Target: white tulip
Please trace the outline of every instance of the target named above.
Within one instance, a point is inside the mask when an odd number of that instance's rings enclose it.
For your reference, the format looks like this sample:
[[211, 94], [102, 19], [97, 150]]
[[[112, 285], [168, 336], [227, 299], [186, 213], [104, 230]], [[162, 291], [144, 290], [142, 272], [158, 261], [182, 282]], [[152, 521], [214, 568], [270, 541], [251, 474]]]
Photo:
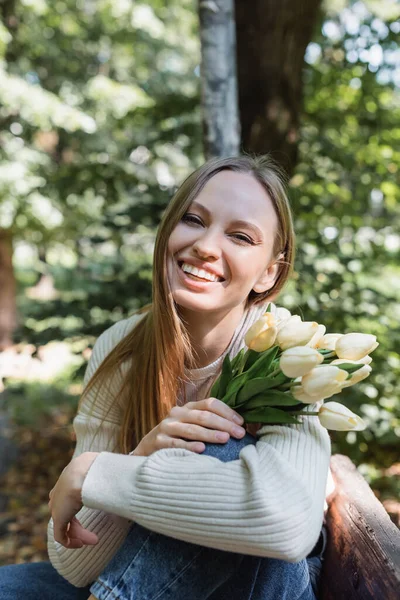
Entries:
[[324, 358], [318, 351], [313, 348], [306, 346], [297, 346], [288, 349], [283, 352], [280, 358], [280, 368], [287, 377], [294, 378], [303, 376], [317, 365], [323, 362]]
[[291, 395], [297, 400], [303, 403], [308, 404], [314, 404], [325, 399], [325, 396], [319, 395], [321, 396], [312, 396], [306, 393], [301, 385], [294, 385], [290, 390]]
[[245, 336], [245, 343], [249, 349], [259, 352], [263, 352], [273, 346], [275, 342], [277, 334], [276, 319], [274, 315], [270, 313], [266, 313], [250, 327]]
[[371, 334], [353, 333], [343, 335], [340, 339], [337, 340], [335, 347], [335, 351], [338, 357], [345, 359], [358, 360], [364, 357], [377, 348], [379, 344], [376, 340], [376, 336]]
[[367, 355], [367, 356], [362, 359], [357, 360], [343, 359], [335, 359], [333, 360], [328, 364], [333, 365], [345, 364], [364, 365], [368, 365], [372, 362], [372, 358]]
[[297, 323], [302, 322], [301, 319], [302, 318], [298, 315], [291, 315], [288, 319], [282, 320], [278, 322], [278, 331], [279, 331], [285, 327], [286, 325], [290, 325], [294, 323]]
[[323, 405], [319, 410], [318, 417], [322, 426], [329, 430], [344, 431], [363, 431], [366, 427], [365, 422], [357, 415], [351, 412], [348, 408], [341, 404], [333, 401], [331, 401]]
[[369, 365], [365, 365], [355, 372], [351, 374], [351, 377], [343, 384], [343, 388], [349, 387], [354, 385], [367, 378], [372, 370], [370, 366]]
[[307, 344], [318, 330], [318, 322], [304, 322], [297, 316], [292, 316], [283, 326], [282, 328], [278, 328], [277, 343], [283, 351], [284, 350], [297, 346], [302, 346]]
[[357, 363], [369, 365], [372, 362], [372, 358], [368, 355], [367, 355], [356, 361]]
[[333, 395], [340, 392], [347, 377], [347, 372], [336, 366], [326, 365], [320, 365], [311, 370], [311, 371], [302, 377], [302, 386], [305, 392], [311, 396], [319, 396], [324, 398], [328, 398]]
[[318, 326], [318, 330], [307, 344], [307, 346], [309, 346], [312, 348], [317, 348], [326, 331], [326, 327], [323, 325], [319, 324]]
[[336, 350], [335, 349], [336, 341], [343, 336], [343, 334], [337, 333], [329, 333], [324, 335], [320, 341], [318, 342], [317, 347], [323, 349], [328, 349], [332, 351]]
[[289, 310], [283, 307], [278, 307], [275, 314], [277, 318], [277, 320], [279, 324], [288, 320], [291, 316], [291, 314]]

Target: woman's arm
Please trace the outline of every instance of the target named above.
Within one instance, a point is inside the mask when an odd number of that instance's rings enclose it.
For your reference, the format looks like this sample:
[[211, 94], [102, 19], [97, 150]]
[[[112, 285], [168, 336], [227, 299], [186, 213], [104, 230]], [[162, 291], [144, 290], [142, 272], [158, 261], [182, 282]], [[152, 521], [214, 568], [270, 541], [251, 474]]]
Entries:
[[[82, 587], [95, 580], [121, 545], [131, 524], [127, 519], [95, 509], [84, 507], [75, 515], [83, 527], [95, 533], [100, 541], [94, 546], [85, 546], [80, 549], [68, 549], [54, 540], [53, 523], [51, 518], [48, 526], [48, 552], [50, 560], [60, 574], [77, 587]], [[77, 441], [73, 459], [85, 452], [100, 452], [106, 450], [112, 451], [116, 446], [119, 432], [121, 415], [116, 399], [109, 394], [97, 394], [97, 390], [91, 390], [85, 399], [73, 423]], [[85, 375], [84, 382], [85, 386], [105, 357], [136, 323], [138, 317], [133, 317], [116, 324], [101, 335], [95, 345]]]
[[213, 457], [199, 455], [183, 449], [163, 449], [148, 457], [130, 456], [101, 452], [90, 468], [83, 485], [82, 496], [84, 505], [128, 518], [151, 530], [182, 540], [222, 550], [261, 556], [267, 556], [295, 562], [307, 556], [315, 544], [321, 529], [330, 453], [330, 441], [327, 431], [321, 427], [316, 417], [304, 418], [302, 425], [288, 426], [264, 426], [259, 432], [260, 438], [256, 445], [248, 445], [241, 451], [239, 460], [224, 463]]

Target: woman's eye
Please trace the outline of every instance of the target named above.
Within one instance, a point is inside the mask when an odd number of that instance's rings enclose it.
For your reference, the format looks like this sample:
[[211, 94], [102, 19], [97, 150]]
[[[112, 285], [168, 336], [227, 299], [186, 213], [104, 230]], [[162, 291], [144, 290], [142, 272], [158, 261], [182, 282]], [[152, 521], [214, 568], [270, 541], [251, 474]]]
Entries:
[[180, 219], [184, 222], [194, 223], [198, 224], [202, 224], [201, 219], [195, 215], [187, 213]]
[[[187, 213], [182, 216], [181, 221], [186, 223], [190, 223], [198, 225], [203, 225], [201, 218], [193, 214]], [[254, 245], [253, 240], [248, 236], [244, 234], [239, 233], [237, 234], [232, 234], [231, 236], [241, 243], [244, 244]]]
[[243, 234], [233, 234], [233, 238], [234, 236], [235, 238], [243, 243], [246, 243], [252, 245], [254, 244], [253, 240], [249, 237]]

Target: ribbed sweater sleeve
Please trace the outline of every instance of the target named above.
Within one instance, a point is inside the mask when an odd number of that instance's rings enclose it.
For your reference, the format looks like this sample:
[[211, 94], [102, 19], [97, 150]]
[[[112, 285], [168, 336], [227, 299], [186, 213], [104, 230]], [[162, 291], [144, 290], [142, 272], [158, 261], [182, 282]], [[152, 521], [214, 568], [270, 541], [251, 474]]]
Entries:
[[94, 461], [84, 482], [82, 498], [85, 505], [128, 518], [153, 531], [178, 539], [217, 549], [296, 562], [306, 557], [316, 543], [322, 525], [325, 493], [329, 463], [330, 443], [328, 434], [318, 423], [318, 417], [306, 417], [302, 425], [290, 426], [264, 426], [260, 431], [259, 441], [242, 449], [238, 460], [225, 463], [213, 457], [204, 456], [182, 449], [163, 449], [147, 457], [127, 456], [103, 452]]
[[[127, 519], [93, 508], [83, 507], [76, 516], [83, 527], [97, 534], [100, 542], [94, 546], [85, 546], [80, 549], [68, 549], [54, 540], [52, 518], [48, 525], [48, 552], [50, 561], [61, 575], [77, 587], [83, 587], [95, 580], [121, 545], [131, 524]], [[109, 390], [102, 392], [94, 388], [86, 397], [73, 422], [76, 439], [76, 446], [73, 457], [74, 458], [86, 451], [99, 452], [113, 449], [117, 442], [121, 418], [119, 407], [115, 397]], [[102, 334], [96, 342], [85, 373], [84, 384], [85, 386], [102, 362], [120, 340], [127, 335], [139, 318], [135, 316], [129, 319], [118, 322]], [[111, 388], [117, 393], [118, 386]]]

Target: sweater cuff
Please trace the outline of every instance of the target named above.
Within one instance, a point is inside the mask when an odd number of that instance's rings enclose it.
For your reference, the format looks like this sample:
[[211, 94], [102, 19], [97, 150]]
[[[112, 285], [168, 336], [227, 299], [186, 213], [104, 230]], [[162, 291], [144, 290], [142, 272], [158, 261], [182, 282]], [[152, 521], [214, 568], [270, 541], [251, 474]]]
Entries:
[[82, 501], [84, 506], [95, 509], [118, 515], [126, 518], [132, 520], [132, 512], [131, 508], [132, 498], [134, 496], [136, 480], [138, 471], [142, 464], [147, 460], [148, 456], [136, 456], [119, 454], [107, 452], [101, 452], [93, 462], [85, 478], [82, 489]]

